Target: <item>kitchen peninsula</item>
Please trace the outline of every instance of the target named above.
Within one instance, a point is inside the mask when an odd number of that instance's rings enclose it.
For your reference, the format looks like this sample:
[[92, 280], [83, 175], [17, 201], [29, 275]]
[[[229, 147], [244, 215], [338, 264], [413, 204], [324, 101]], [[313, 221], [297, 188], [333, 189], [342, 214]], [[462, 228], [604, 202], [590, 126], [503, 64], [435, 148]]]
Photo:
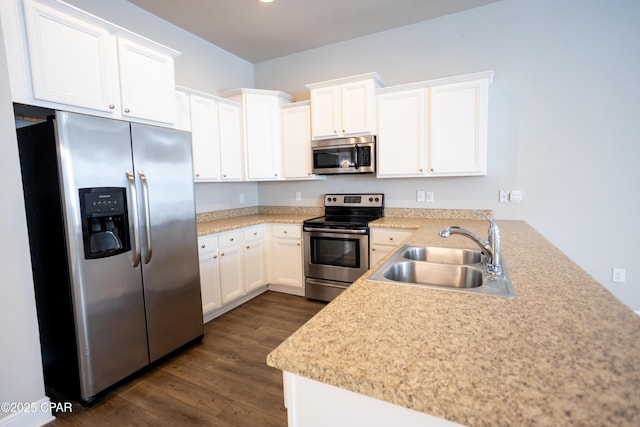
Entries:
[[[339, 409], [306, 401], [297, 379], [325, 386], [330, 401], [333, 391], [347, 391], [368, 400], [370, 407], [384, 405], [417, 411], [418, 416], [429, 414], [440, 419], [471, 426], [534, 425], [603, 425], [640, 426], [640, 318], [526, 223], [519, 221], [498, 221], [502, 234], [502, 253], [516, 292], [516, 299], [511, 299], [373, 282], [368, 279], [375, 266], [270, 354], [266, 363], [285, 372], [285, 400], [288, 406], [290, 425], [295, 425], [302, 411], [317, 411], [314, 415], [344, 426], [356, 417], [365, 423], [367, 413], [339, 413]], [[473, 242], [459, 236], [445, 240], [438, 237], [438, 231], [447, 226], [460, 225], [486, 238], [487, 222], [474, 220], [397, 218], [386, 217], [371, 223], [371, 227], [417, 229], [405, 243], [434, 246], [454, 246], [474, 248]]]

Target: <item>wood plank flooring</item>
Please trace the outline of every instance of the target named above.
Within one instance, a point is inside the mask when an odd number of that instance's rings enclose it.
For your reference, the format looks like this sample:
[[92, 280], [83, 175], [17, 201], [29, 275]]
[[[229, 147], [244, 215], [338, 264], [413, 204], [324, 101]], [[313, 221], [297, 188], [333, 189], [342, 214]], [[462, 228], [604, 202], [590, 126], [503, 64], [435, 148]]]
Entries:
[[269, 291], [207, 323], [203, 340], [145, 373], [114, 389], [88, 409], [74, 403], [73, 412], [55, 414], [57, 418], [48, 427], [87, 426], [209, 426], [232, 427], [283, 427], [287, 425], [287, 416], [284, 408], [281, 371], [268, 367], [265, 362], [267, 354], [326, 305], [300, 297]]

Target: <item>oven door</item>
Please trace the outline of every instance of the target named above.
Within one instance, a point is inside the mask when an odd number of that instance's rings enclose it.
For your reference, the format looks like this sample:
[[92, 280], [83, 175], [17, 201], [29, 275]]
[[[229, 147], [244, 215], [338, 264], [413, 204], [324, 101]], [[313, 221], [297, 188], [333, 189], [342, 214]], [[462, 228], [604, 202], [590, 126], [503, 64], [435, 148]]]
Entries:
[[304, 245], [304, 265], [305, 277], [342, 282], [351, 283], [356, 280], [369, 269], [369, 239], [368, 230], [342, 230], [316, 229], [305, 226], [303, 235]]

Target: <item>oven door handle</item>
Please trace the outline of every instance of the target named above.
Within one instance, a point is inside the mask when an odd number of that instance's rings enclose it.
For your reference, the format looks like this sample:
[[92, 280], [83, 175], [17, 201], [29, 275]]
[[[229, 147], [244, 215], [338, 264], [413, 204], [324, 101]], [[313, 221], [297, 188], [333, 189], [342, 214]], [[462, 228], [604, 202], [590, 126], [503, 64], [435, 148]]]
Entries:
[[355, 144], [353, 156], [354, 158], [354, 166], [357, 171], [359, 168], [359, 161], [358, 157], [359, 149], [358, 144]]
[[313, 232], [317, 232], [337, 234], [367, 234], [368, 229], [362, 230], [340, 229], [335, 229], [317, 228], [304, 226], [302, 231]]

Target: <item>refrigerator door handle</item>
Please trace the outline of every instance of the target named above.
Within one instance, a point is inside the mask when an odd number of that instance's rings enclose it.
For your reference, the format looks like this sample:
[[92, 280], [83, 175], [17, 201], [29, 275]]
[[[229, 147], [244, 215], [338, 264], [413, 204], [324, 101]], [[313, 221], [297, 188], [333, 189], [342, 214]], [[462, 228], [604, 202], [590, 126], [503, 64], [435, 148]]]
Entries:
[[152, 255], [151, 227], [150, 224], [150, 208], [149, 199], [148, 182], [146, 176], [142, 170], [138, 170], [138, 174], [140, 178], [142, 185], [143, 204], [145, 225], [146, 245], [146, 252], [144, 262], [146, 265], [150, 262]]
[[131, 239], [133, 258], [132, 266], [136, 267], [140, 264], [141, 256], [139, 241], [138, 211], [137, 202], [137, 193], [134, 173], [126, 169], [126, 173], [129, 186], [130, 196], [129, 206], [131, 210], [129, 220], [129, 227], [132, 238]]

